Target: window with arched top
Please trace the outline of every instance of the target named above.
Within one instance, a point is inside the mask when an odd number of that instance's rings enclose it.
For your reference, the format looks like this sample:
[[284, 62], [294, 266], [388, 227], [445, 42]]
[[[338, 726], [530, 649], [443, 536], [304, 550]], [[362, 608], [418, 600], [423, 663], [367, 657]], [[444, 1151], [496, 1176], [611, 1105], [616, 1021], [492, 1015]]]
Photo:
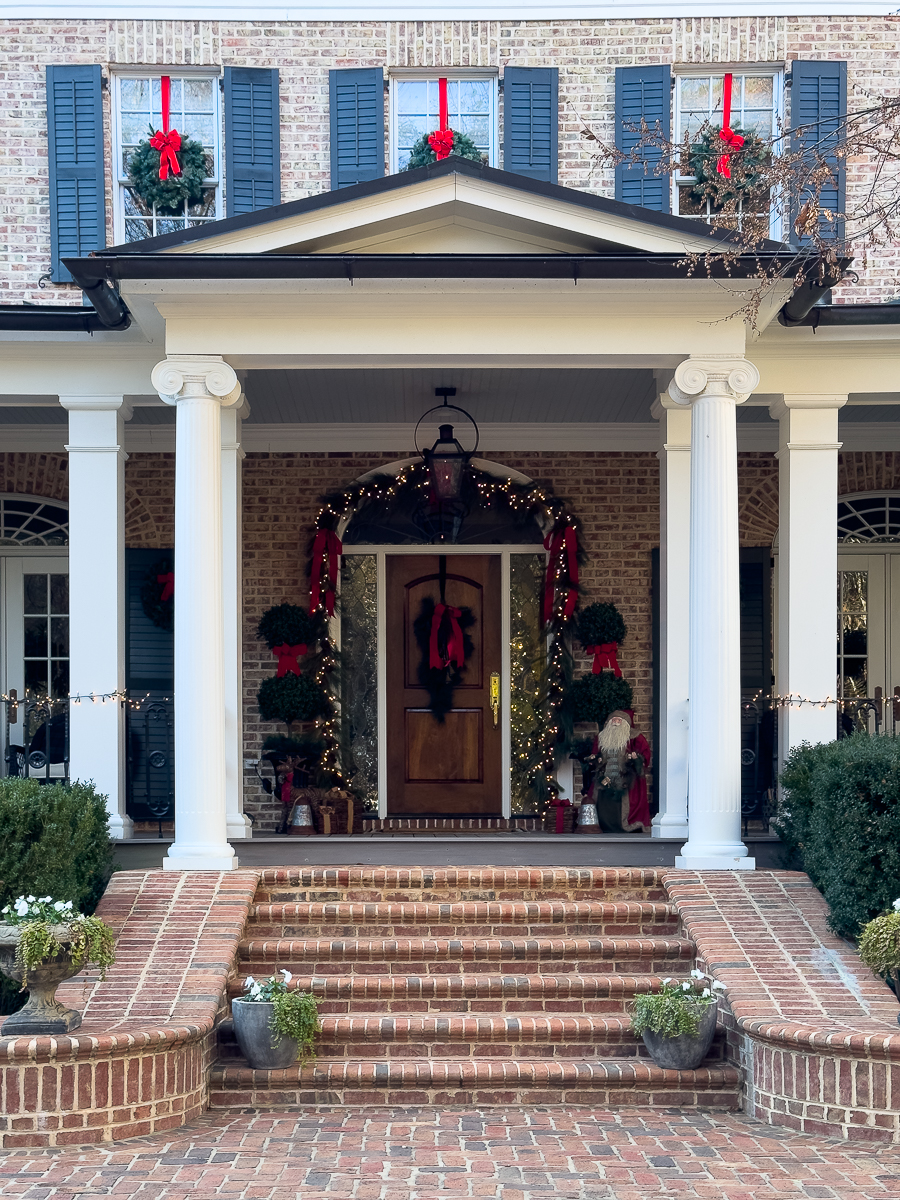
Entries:
[[68, 546], [69, 537], [67, 505], [63, 502], [18, 494], [0, 494], [0, 547], [51, 547]]
[[840, 498], [837, 510], [837, 528], [838, 542], [846, 544], [879, 543], [900, 543], [900, 491], [895, 492], [863, 493]]

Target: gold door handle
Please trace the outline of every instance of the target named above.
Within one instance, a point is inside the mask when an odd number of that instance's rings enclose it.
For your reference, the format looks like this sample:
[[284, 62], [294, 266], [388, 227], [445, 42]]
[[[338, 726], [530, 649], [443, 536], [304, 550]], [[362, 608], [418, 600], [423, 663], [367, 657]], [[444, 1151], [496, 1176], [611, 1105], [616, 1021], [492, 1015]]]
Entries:
[[497, 671], [490, 675], [490, 705], [493, 715], [493, 727], [498, 727], [500, 704], [500, 675]]

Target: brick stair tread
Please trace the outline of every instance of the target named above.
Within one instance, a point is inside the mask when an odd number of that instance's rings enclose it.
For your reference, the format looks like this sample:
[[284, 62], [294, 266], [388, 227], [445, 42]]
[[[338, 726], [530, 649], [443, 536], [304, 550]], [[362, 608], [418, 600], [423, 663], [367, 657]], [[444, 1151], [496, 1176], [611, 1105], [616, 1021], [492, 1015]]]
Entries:
[[[427, 975], [294, 975], [290, 987], [303, 991], [313, 991], [321, 1000], [399, 1000], [408, 999], [467, 1000], [475, 1001], [514, 997], [564, 1000], [570, 998], [632, 998], [636, 993], [658, 989], [661, 981], [657, 975], [581, 974], [570, 975], [488, 974]], [[240, 997], [244, 991], [242, 977], [230, 980], [228, 991], [229, 997]]]
[[488, 921], [517, 923], [535, 921], [562, 924], [572, 921], [590, 921], [628, 924], [634, 921], [676, 922], [677, 912], [673, 905], [655, 901], [537, 901], [511, 900], [510, 901], [370, 902], [330, 901], [294, 901], [251, 905], [249, 925], [289, 920], [316, 923], [341, 921], [349, 923], [410, 923], [414, 924], [484, 922]]

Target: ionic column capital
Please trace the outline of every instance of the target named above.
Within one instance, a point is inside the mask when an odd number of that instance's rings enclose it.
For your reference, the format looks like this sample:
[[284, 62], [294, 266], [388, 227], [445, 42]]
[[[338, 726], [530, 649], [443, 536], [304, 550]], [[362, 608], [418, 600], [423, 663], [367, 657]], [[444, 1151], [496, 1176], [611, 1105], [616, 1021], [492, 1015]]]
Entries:
[[715, 396], [732, 400], [736, 403], [743, 403], [759, 385], [760, 377], [757, 368], [744, 358], [728, 356], [707, 356], [702, 358], [693, 356], [676, 367], [674, 378], [668, 388], [668, 396], [677, 403], [687, 405], [704, 396]]
[[239, 402], [241, 395], [241, 385], [233, 368], [218, 355], [171, 355], [154, 367], [151, 373], [151, 382], [164, 402], [173, 406], [183, 399], [203, 397], [217, 399], [225, 408]]

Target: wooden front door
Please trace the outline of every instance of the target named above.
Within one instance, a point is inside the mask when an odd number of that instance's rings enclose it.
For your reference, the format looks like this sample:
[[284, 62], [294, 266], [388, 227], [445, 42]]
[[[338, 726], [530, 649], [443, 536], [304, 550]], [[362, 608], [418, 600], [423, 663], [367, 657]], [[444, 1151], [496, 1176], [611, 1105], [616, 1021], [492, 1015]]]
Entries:
[[459, 608], [468, 607], [475, 619], [468, 632], [475, 646], [462, 669], [462, 683], [454, 692], [453, 705], [441, 724], [428, 708], [428, 692], [419, 683], [418, 671], [423, 653], [413, 627], [427, 597], [439, 603], [442, 572], [441, 555], [387, 556], [387, 807], [388, 815], [501, 815], [501, 731], [498, 718], [496, 726], [490, 704], [491, 675], [501, 670], [500, 557], [492, 555], [444, 555], [444, 603]]

